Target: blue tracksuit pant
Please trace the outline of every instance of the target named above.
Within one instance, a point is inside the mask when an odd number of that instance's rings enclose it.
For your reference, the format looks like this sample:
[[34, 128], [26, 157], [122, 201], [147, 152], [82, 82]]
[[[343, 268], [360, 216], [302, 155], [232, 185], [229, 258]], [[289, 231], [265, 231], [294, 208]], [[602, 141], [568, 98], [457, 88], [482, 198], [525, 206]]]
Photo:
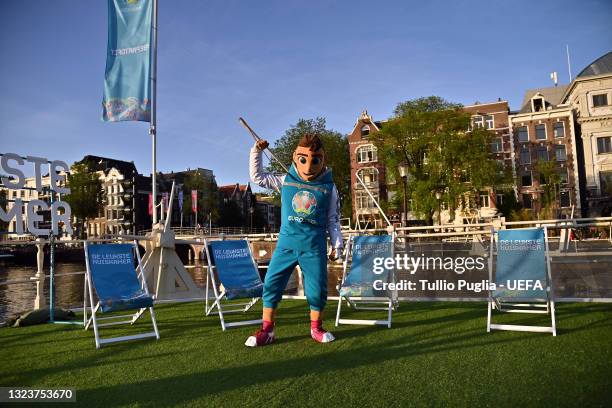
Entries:
[[321, 311], [325, 306], [327, 299], [327, 257], [324, 249], [314, 248], [310, 248], [304, 251], [277, 247], [273, 254], [264, 282], [263, 299], [263, 306], [267, 308], [276, 308], [281, 299], [289, 278], [296, 265], [299, 265], [303, 274], [306, 298], [312, 310]]

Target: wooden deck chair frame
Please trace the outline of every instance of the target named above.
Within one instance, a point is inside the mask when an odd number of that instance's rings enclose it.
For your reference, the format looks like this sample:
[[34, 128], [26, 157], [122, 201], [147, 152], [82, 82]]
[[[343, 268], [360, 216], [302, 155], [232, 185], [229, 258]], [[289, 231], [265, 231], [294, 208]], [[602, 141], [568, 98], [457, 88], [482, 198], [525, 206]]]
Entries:
[[[160, 337], [153, 307], [134, 309], [136, 313], [130, 314], [124, 314], [100, 317], [96, 314], [101, 313], [99, 301], [94, 303], [93, 287], [94, 287], [89, 264], [88, 249], [89, 243], [85, 240], [84, 247], [86, 266], [86, 270], [84, 290], [84, 298], [83, 321], [86, 330], [93, 326], [96, 348], [98, 349], [106, 344], [155, 337], [158, 341]], [[146, 311], [146, 309], [149, 309], [153, 331], [134, 335], [122, 336], [107, 338], [100, 337], [100, 328], [102, 327], [126, 324], [133, 325]], [[138, 264], [137, 269], [137, 276], [146, 294], [149, 295], [148, 287], [142, 266], [141, 258], [139, 253], [137, 241], [133, 241], [133, 247]], [[88, 318], [88, 307], [92, 315]], [[107, 323], [99, 323], [99, 321], [110, 321]], [[130, 318], [127, 320], [116, 320]]]
[[[366, 297], [340, 296], [340, 291], [346, 279], [349, 268], [349, 260], [353, 247], [355, 235], [350, 235], [348, 240], [343, 263], [343, 271], [341, 283], [338, 287], [339, 294], [335, 326], [342, 324], [351, 325], [379, 325], [386, 326], [391, 329], [392, 319], [392, 313], [397, 307], [397, 303], [395, 296], [385, 297]], [[348, 303], [346, 304], [357, 311], [364, 310], [378, 310], [387, 312], [387, 320], [379, 319], [374, 320], [362, 319], [349, 319], [341, 318], [342, 304], [343, 299]], [[395, 275], [392, 270], [391, 282], [395, 282]], [[395, 245], [395, 234], [392, 234], [392, 239], [391, 243]]]
[[[244, 313], [250, 310], [261, 298], [257, 297], [251, 298], [250, 302], [240, 303], [223, 303], [224, 298], [226, 298], [226, 292], [218, 286], [214, 273], [216, 269], [216, 264], [212, 266], [212, 261], [209, 246], [209, 241], [204, 240], [205, 249], [207, 260], [207, 276], [205, 294], [205, 316], [215, 315], [219, 316], [221, 326], [223, 331], [229, 328], [251, 325], [262, 324], [262, 319], [236, 321], [237, 322], [225, 322], [224, 314]], [[253, 256], [251, 248], [247, 240], [245, 240], [256, 271], [258, 271], [257, 264]], [[214, 300], [211, 305], [209, 301], [210, 289], [211, 285], [214, 296]]]
[[[547, 228], [543, 227], [544, 231], [545, 253], [547, 276], [546, 290], [546, 299], [531, 299], [521, 302], [520, 300], [514, 301], [494, 298], [490, 290], [489, 293], [487, 316], [487, 332], [494, 330], [522, 331], [531, 332], [550, 333], [556, 337], [556, 324], [554, 294], [551, 273], [551, 263]], [[492, 323], [492, 312], [494, 309], [506, 313], [550, 314], [551, 318], [551, 326], [537, 326], [506, 324], [496, 324]], [[492, 229], [490, 246], [489, 265], [489, 282], [494, 282], [493, 277], [493, 261], [494, 251], [496, 242], [495, 238], [497, 230]]]

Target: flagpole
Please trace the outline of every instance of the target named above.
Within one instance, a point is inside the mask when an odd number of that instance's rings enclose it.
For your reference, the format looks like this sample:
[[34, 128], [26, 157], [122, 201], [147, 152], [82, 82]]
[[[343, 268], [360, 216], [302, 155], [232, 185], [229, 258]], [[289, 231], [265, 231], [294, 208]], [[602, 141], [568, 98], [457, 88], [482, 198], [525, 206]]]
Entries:
[[151, 117], [149, 133], [152, 137], [152, 188], [153, 210], [152, 220], [153, 224], [156, 224], [158, 220], [157, 213], [157, 193], [156, 176], [157, 170], [156, 161], [156, 112], [157, 90], [157, 35], [158, 13], [158, 0], [153, 0], [152, 40], [151, 83]]

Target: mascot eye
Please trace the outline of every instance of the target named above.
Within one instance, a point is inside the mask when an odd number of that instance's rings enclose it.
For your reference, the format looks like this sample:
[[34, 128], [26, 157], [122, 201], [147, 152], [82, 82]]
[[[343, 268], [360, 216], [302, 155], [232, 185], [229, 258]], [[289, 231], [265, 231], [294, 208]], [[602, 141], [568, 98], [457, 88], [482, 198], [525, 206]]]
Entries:
[[320, 158], [316, 157], [315, 156], [312, 160], [312, 164], [315, 165], [316, 165], [320, 164], [321, 160]]
[[301, 164], [305, 164], [307, 163], [307, 159], [305, 157], [301, 157], [298, 159]]

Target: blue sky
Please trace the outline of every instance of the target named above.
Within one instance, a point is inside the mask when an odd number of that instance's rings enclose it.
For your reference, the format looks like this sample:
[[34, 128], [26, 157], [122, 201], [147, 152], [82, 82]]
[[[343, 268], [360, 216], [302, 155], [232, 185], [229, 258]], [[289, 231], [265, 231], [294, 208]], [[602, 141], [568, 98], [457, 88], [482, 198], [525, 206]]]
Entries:
[[[261, 136], [273, 141], [300, 118], [326, 117], [329, 128], [348, 134], [360, 113], [365, 108], [378, 120], [389, 117], [397, 103], [421, 96], [436, 95], [465, 104], [507, 99], [512, 109], [518, 109], [525, 89], [550, 86], [549, 72], [557, 70], [561, 84], [568, 82], [565, 44], [570, 46], [573, 74], [612, 48], [612, 1], [591, 1], [391, 1], [305, 1], [159, 0], [158, 170], [167, 171], [198, 167], [213, 169], [219, 184], [248, 181], [248, 149], [253, 142], [236, 120], [242, 115]], [[0, 2], [0, 151], [42, 156], [72, 162], [90, 154], [134, 161], [141, 173], [149, 174], [151, 167], [148, 123], [104, 123], [100, 120], [107, 33], [107, 1], [32, 1], [4, 0]]]

